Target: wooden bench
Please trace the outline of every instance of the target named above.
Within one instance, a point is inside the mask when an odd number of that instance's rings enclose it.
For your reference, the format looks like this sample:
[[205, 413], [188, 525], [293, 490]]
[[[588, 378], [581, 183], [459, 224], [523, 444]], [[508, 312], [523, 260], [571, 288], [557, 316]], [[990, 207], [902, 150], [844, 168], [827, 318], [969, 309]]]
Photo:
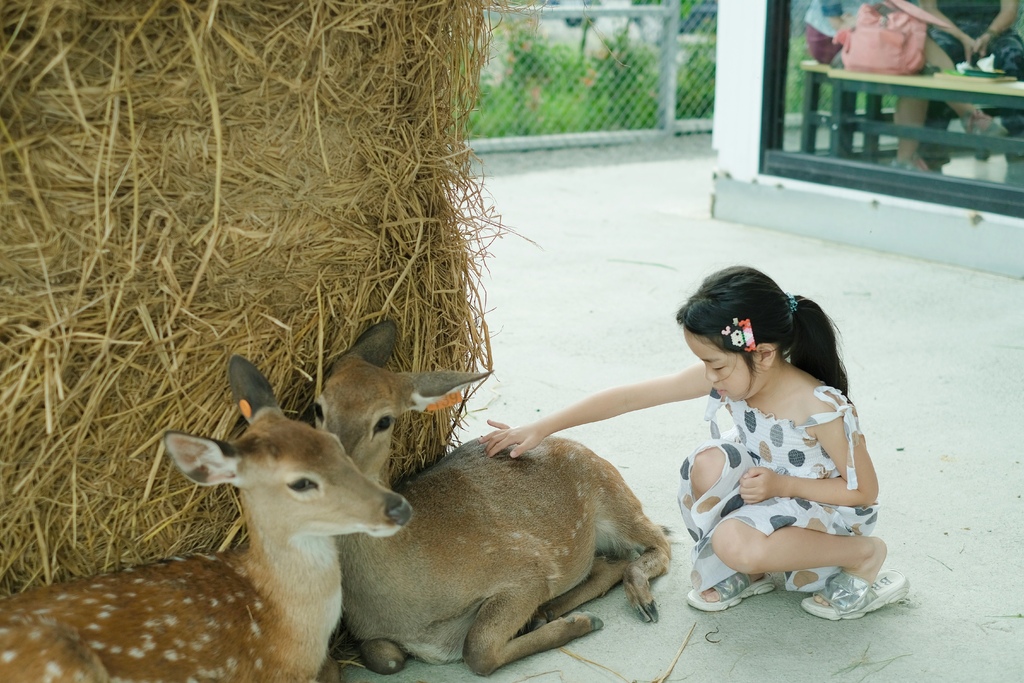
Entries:
[[[818, 154], [818, 128], [827, 127], [830, 133], [826, 155], [837, 158], [861, 158], [877, 162], [879, 154], [879, 137], [883, 135], [916, 139], [948, 146], [1001, 153], [1024, 154], [1024, 138], [998, 138], [967, 134], [963, 132], [909, 125], [897, 125], [882, 110], [883, 95], [970, 103], [977, 106], [1024, 110], [1024, 82], [995, 82], [982, 78], [935, 75], [896, 76], [834, 69], [812, 61], [804, 61], [800, 66], [805, 75], [801, 138], [801, 153]], [[829, 112], [820, 112], [821, 87], [826, 84], [831, 87], [832, 100]], [[864, 141], [860, 151], [853, 149], [854, 132], [863, 133]], [[857, 94], [865, 92], [865, 105], [862, 111], [857, 109]]]

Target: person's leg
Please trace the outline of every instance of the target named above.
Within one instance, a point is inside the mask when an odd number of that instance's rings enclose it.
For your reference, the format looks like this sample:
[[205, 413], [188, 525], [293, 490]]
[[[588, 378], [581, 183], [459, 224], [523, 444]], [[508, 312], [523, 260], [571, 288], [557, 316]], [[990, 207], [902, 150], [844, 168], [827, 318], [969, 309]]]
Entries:
[[[928, 107], [928, 101], [915, 98], [900, 97], [897, 101], [893, 117], [894, 124], [910, 126], [923, 126]], [[896, 159], [896, 166], [904, 168], [915, 168], [919, 170], [928, 170], [927, 166], [922, 163], [917, 155], [917, 151], [920, 141], [913, 138], [901, 138], [898, 143]]]
[[[740, 476], [754, 464], [743, 449], [733, 446], [729, 455], [724, 449], [730, 448], [730, 444], [722, 444], [715, 447], [700, 449], [689, 458], [683, 469], [683, 479], [680, 491], [680, 505], [685, 523], [695, 541], [692, 579], [696, 589], [701, 588], [695, 578], [701, 577], [699, 584], [712, 585], [727, 577], [730, 569], [722, 564], [721, 559], [714, 555], [713, 548], [705, 548], [713, 538], [711, 531], [719, 526], [725, 516], [743, 505], [737, 490]], [[701, 591], [701, 598], [707, 603], [719, 602], [720, 597], [716, 589], [712, 587]], [[762, 578], [764, 572], [750, 576], [752, 582]]]
[[887, 554], [886, 544], [880, 539], [868, 536], [840, 536], [814, 530], [795, 527], [781, 528], [768, 535], [738, 520], [724, 520], [716, 529], [712, 541], [715, 553], [725, 564], [739, 572], [754, 575], [770, 572], [791, 571], [829, 566], [837, 566], [850, 574], [871, 583], [878, 576]]
[[[994, 38], [989, 46], [991, 53], [995, 55], [995, 68], [1005, 71], [1008, 76], [1012, 76], [1018, 80], [1024, 80], [1024, 42], [1015, 31], [1007, 31]], [[1024, 111], [1016, 109], [1005, 109], [1000, 111], [1002, 123], [1007, 130], [1009, 135], [1016, 137], [1024, 135]]]
[[842, 46], [835, 44], [832, 37], [822, 33], [810, 25], [805, 25], [805, 34], [808, 51], [812, 58], [821, 64], [831, 64], [842, 48]]
[[[992, 117], [970, 104], [962, 102], [947, 102], [948, 106], [959, 116], [967, 132], [993, 136], [1006, 135], [1006, 130], [994, 121]], [[925, 55], [927, 63], [942, 70], [954, 69], [955, 65], [952, 57], [932, 38], [927, 38], [925, 45]], [[921, 119], [923, 125], [927, 110]]]

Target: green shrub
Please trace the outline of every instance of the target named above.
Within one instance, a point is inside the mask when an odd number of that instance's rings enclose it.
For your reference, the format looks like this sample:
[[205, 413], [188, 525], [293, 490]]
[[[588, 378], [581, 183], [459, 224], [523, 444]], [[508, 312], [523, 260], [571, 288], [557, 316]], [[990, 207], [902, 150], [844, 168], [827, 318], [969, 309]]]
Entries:
[[615, 35], [595, 54], [585, 52], [581, 46], [550, 43], [537, 34], [533, 22], [506, 19], [496, 30], [497, 37], [507, 48], [501, 57], [500, 69], [482, 75], [477, 109], [470, 116], [469, 129], [473, 137], [495, 137], [652, 128], [657, 125], [659, 56], [656, 48], [630, 39], [625, 29]]

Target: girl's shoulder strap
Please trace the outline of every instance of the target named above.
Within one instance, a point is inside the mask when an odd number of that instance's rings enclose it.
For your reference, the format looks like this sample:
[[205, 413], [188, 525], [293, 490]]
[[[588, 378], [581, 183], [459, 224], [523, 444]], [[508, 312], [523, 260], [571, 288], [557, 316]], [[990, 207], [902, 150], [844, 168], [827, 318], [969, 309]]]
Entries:
[[721, 431], [717, 422], [717, 411], [728, 401], [715, 390], [713, 388], [709, 394], [704, 419], [710, 423], [711, 434], [712, 438], [717, 439], [721, 437]]
[[854, 458], [855, 445], [857, 438], [863, 438], [856, 411], [852, 403], [838, 389], [825, 385], [815, 387], [814, 394], [816, 398], [832, 406], [835, 410], [819, 413], [811, 416], [803, 426], [805, 428], [827, 423], [839, 418], [843, 420], [844, 433], [848, 443], [847, 470], [846, 477], [848, 489], [852, 490], [858, 487]]

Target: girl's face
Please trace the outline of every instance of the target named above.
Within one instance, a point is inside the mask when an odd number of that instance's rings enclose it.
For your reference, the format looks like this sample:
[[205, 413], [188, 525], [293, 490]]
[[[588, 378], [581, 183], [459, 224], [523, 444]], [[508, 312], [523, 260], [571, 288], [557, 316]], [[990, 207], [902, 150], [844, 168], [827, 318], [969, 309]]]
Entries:
[[745, 361], [739, 353], [727, 352], [704, 337], [697, 336], [684, 329], [684, 337], [689, 348], [704, 364], [706, 378], [720, 395], [729, 397], [735, 400], [746, 399], [753, 389], [754, 379]]

